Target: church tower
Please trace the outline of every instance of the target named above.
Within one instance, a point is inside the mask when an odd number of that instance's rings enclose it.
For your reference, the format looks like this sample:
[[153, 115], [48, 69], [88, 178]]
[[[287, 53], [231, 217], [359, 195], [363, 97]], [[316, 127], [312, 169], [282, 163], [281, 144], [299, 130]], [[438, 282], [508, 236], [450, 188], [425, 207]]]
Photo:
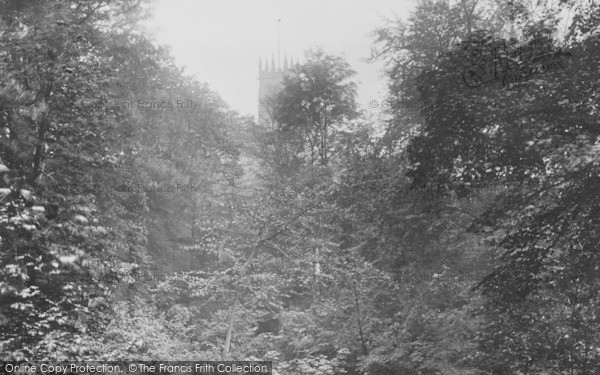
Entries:
[[271, 118], [269, 114], [269, 103], [273, 100], [274, 96], [281, 87], [284, 77], [291, 69], [291, 64], [288, 64], [287, 55], [284, 60], [283, 67], [279, 66], [276, 67], [274, 57], [271, 58], [270, 65], [268, 59], [265, 61], [265, 65], [263, 68], [262, 57], [259, 61], [259, 90], [258, 123], [261, 124], [265, 124], [271, 122]]

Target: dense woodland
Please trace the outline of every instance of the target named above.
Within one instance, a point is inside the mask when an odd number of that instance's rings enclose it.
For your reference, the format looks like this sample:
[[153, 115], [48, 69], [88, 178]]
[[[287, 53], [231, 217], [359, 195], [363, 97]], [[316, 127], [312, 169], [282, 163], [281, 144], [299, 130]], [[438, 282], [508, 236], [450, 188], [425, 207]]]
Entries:
[[[357, 100], [353, 69], [344, 59], [318, 49], [310, 50], [269, 101], [269, 123], [260, 124], [231, 110], [214, 91], [176, 66], [167, 48], [159, 47], [142, 31], [141, 22], [149, 16], [144, 0], [0, 0], [0, 355], [2, 360], [272, 360], [278, 374], [422, 374], [600, 374], [600, 211], [599, 44], [600, 3], [568, 0], [534, 3], [503, 0], [421, 0], [406, 21], [392, 19], [373, 32], [373, 60], [384, 61], [390, 96], [377, 115], [368, 114]], [[186, 108], [177, 105], [191, 99], [198, 105]], [[169, 101], [175, 108], [155, 104]]]

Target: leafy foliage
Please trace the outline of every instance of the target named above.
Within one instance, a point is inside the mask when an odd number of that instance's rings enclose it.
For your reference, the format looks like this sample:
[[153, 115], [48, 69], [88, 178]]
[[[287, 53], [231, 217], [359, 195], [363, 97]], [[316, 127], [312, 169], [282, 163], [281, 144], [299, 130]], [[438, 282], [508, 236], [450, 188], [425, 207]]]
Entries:
[[[464, 104], [451, 110], [434, 108], [423, 112], [425, 121], [421, 134], [410, 141], [409, 154], [414, 165], [410, 173], [416, 185], [443, 194], [450, 192], [463, 196], [472, 196], [482, 189], [495, 189], [497, 194], [471, 228], [474, 232], [503, 232], [500, 243], [504, 250], [500, 265], [480, 283], [487, 302], [481, 312], [488, 322], [480, 334], [482, 369], [491, 373], [531, 372], [554, 368], [561, 372], [593, 373], [597, 367], [594, 313], [597, 281], [595, 277], [594, 190], [596, 131], [592, 124], [597, 120], [585, 106], [594, 95], [594, 73], [588, 69], [597, 63], [596, 38], [592, 36], [569, 44], [565, 53], [547, 35], [546, 24], [541, 24], [526, 33], [525, 48], [533, 53], [516, 55], [514, 61], [508, 56], [492, 54], [495, 48], [514, 45], [515, 41], [483, 36], [486, 44], [475, 46], [469, 42], [447, 54], [439, 68], [423, 75], [419, 90], [425, 100], [435, 98], [443, 102], [456, 101]], [[496, 81], [473, 89], [461, 83], [461, 73], [474, 63], [482, 65], [489, 63], [501, 66]], [[548, 72], [548, 58], [554, 59], [562, 69]], [[478, 60], [473, 62], [471, 50], [483, 50]], [[549, 51], [541, 60], [540, 44]], [[586, 92], [585, 99], [574, 92]], [[521, 76], [519, 83], [514, 80], [516, 74]], [[576, 77], [586, 76], [585, 83]], [[570, 32], [578, 33], [575, 25]]]
[[310, 164], [318, 163], [325, 165], [329, 162], [336, 127], [357, 116], [355, 99], [356, 93], [356, 84], [349, 80], [355, 73], [342, 58], [324, 54], [322, 50], [307, 51], [306, 62], [300, 66], [290, 75], [284, 77], [283, 88], [276, 96], [272, 105], [273, 119], [277, 127], [276, 132], [281, 133], [284, 139], [290, 139], [290, 146]]
[[[418, 101], [420, 110], [393, 105], [383, 121], [368, 118], [357, 109], [354, 73], [345, 60], [316, 49], [286, 77], [267, 108], [271, 122], [258, 124], [231, 111], [217, 95], [177, 67], [166, 49], [154, 46], [136, 24], [147, 15], [142, 1], [2, 1], [0, 22], [0, 168], [0, 343], [3, 359], [189, 360], [194, 359], [273, 360], [279, 374], [439, 374], [598, 373], [598, 357], [598, 152], [597, 107], [598, 5], [562, 1], [553, 10], [507, 2], [421, 0], [407, 22], [393, 21], [376, 32], [374, 57], [385, 60], [391, 103]], [[568, 33], [561, 37], [557, 27], [567, 13]]]

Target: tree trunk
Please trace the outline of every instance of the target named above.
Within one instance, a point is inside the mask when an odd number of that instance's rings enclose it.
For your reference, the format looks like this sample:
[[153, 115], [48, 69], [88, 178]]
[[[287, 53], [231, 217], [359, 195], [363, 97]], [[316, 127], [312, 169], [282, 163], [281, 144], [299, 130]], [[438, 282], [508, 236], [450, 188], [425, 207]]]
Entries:
[[37, 139], [37, 143], [34, 152], [31, 174], [30, 175], [30, 183], [34, 185], [38, 183], [42, 173], [44, 169], [45, 157], [45, 144], [46, 130], [48, 126], [47, 118], [43, 118], [40, 122], [38, 130]]
[[223, 349], [222, 358], [223, 360], [227, 360], [229, 356], [230, 346], [233, 328], [235, 321], [235, 316], [237, 312], [237, 307], [239, 303], [239, 295], [236, 294], [233, 306], [232, 305], [231, 312], [226, 337]]
[[360, 306], [357, 288], [356, 281], [354, 281], [354, 286], [353, 290], [355, 299], [355, 303], [357, 311], [357, 316], [359, 332], [363, 353], [366, 357], [369, 353], [364, 336], [361, 317]]
[[[48, 111], [51, 109], [47, 109], [46, 111], [39, 120], [38, 124], [36, 146], [34, 152], [32, 167], [29, 178], [31, 185], [36, 185], [39, 181], [44, 169], [45, 159], [46, 135], [50, 125], [50, 117]], [[44, 96], [44, 101], [48, 102], [49, 100], [52, 89], [52, 82], [50, 82], [45, 89]]]
[[[234, 303], [231, 308], [230, 318], [229, 321], [225, 341], [222, 353], [222, 359], [225, 360], [229, 358], [230, 347], [231, 339], [233, 331], [233, 327], [235, 323], [235, 317], [237, 313], [237, 309], [239, 304], [239, 292], [236, 292]], [[242, 267], [241, 273], [240, 277], [244, 277], [246, 267], [254, 257], [260, 245], [264, 240], [260, 239], [262, 232], [262, 230], [259, 234], [259, 240], [255, 243], [251, 252]]]

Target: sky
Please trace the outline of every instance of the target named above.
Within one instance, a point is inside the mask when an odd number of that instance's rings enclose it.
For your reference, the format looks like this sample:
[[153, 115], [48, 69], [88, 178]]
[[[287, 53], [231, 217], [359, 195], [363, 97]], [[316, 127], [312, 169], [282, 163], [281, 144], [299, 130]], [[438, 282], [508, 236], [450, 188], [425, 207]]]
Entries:
[[357, 74], [355, 78], [359, 86], [357, 102], [361, 107], [368, 109], [372, 100], [383, 100], [385, 96], [385, 80], [382, 75], [382, 63], [367, 63], [374, 40], [373, 31], [384, 24], [386, 19], [402, 18], [406, 19], [415, 4], [414, 0], [184, 0], [152, 0], [153, 17], [147, 24], [148, 30], [158, 43], [169, 46], [177, 64], [185, 68], [187, 73], [195, 75], [200, 81], [205, 82], [227, 102], [230, 107], [243, 115], [257, 116], [258, 100], [258, 65], [259, 57], [278, 60], [278, 27], [281, 65], [285, 56], [302, 59], [307, 49], [321, 46], [326, 53], [345, 57]]

